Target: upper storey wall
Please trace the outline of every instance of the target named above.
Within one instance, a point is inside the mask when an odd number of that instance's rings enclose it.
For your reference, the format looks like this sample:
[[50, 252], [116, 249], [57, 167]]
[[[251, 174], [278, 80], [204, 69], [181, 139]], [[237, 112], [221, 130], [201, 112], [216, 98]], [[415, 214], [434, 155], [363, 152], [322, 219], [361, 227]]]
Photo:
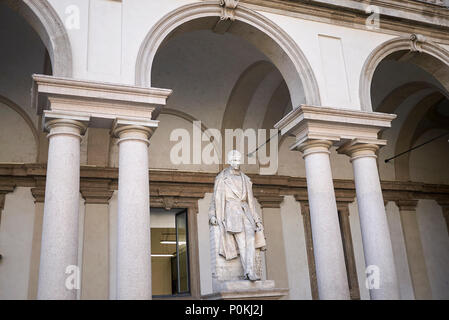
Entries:
[[[288, 34], [302, 51], [310, 66], [318, 84], [321, 105], [338, 108], [361, 109], [360, 92], [359, 87], [364, 65], [369, 56], [379, 45], [399, 36], [408, 36], [412, 33], [424, 33], [443, 48], [449, 49], [449, 37], [433, 38], [443, 35], [442, 28], [449, 27], [449, 10], [444, 10], [434, 5], [423, 5], [413, 1], [402, 1], [409, 11], [402, 11], [392, 5], [398, 1], [383, 0], [388, 6], [380, 16], [382, 28], [373, 30], [360, 23], [360, 16], [367, 20], [371, 15], [359, 13], [365, 8], [359, 1], [339, 1], [347, 6], [351, 11], [341, 9], [334, 6], [330, 16], [324, 15], [329, 10], [324, 0], [315, 2], [322, 2], [316, 11], [313, 5], [308, 5], [309, 11], [297, 11], [284, 8], [277, 3], [286, 3], [291, 6], [298, 4], [288, 1], [272, 1], [246, 0], [240, 2], [240, 6], [244, 6], [253, 10], [272, 21]], [[136, 62], [141, 45], [148, 33], [165, 15], [182, 6], [203, 1], [177, 0], [151, 1], [143, 0], [126, 1], [107, 0], [48, 0], [59, 14], [67, 29], [73, 52], [73, 78], [128, 84], [134, 85], [136, 77]], [[415, 24], [400, 21], [401, 15], [413, 12], [418, 16], [428, 19]], [[390, 28], [390, 21], [395, 14], [399, 16], [396, 20], [397, 28]], [[434, 7], [446, 14], [428, 15]], [[412, 11], [415, 5], [424, 6], [422, 11]], [[382, 18], [388, 21], [384, 27]], [[350, 8], [358, 3], [358, 7]], [[341, 15], [342, 20], [336, 19]], [[436, 30], [433, 34], [430, 29]]]

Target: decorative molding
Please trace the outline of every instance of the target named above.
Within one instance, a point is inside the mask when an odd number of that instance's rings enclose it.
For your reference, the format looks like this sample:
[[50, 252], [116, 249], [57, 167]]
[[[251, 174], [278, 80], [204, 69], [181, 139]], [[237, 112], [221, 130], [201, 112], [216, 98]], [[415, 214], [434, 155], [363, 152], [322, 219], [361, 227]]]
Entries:
[[177, 199], [174, 198], [176, 197], [170, 196], [163, 196], [162, 199], [163, 204], [165, 209], [168, 210], [170, 210], [176, 206]]
[[245, 5], [255, 10], [265, 11], [281, 15], [292, 16], [296, 18], [347, 26], [345, 27], [367, 30], [366, 23], [366, 19], [371, 13], [365, 11], [370, 4], [379, 7], [382, 19], [380, 29], [367, 31], [390, 34], [398, 36], [406, 36], [410, 31], [410, 25], [418, 32], [439, 40], [449, 40], [448, 34], [449, 24], [449, 10], [442, 10], [440, 6], [422, 3], [418, 3], [414, 0], [374, 0], [369, 3], [364, 3], [360, 1], [346, 0], [342, 1], [326, 0], [298, 1], [266, 0], [241, 0]]
[[87, 117], [91, 119], [91, 126], [103, 128], [111, 128], [113, 122], [119, 119], [136, 123], [145, 123], [152, 120], [152, 112], [158, 106], [165, 105], [168, 98], [172, 92], [171, 90], [155, 88], [147, 88], [90, 81], [78, 80], [41, 75], [33, 75], [32, 98], [32, 106], [37, 109], [37, 114], [42, 114], [41, 105], [37, 103], [39, 95], [44, 96], [48, 98], [50, 111], [45, 110], [44, 113], [53, 112], [63, 117], [65, 113], [76, 114], [82, 117]]
[[85, 201], [85, 204], [109, 204], [109, 201], [113, 194], [114, 190], [111, 190], [110, 187], [111, 180], [107, 179], [82, 179], [80, 183], [80, 191], [82, 196]]
[[396, 118], [396, 115], [390, 114], [321, 107], [302, 105], [289, 113], [273, 127], [279, 129], [282, 135], [288, 135], [292, 134], [296, 137], [296, 141], [290, 148], [291, 150], [296, 149], [309, 140], [317, 140], [332, 141], [338, 145], [347, 142], [357, 140], [357, 143], [382, 145], [386, 144], [386, 141], [378, 139], [378, 134], [383, 130], [391, 127], [391, 121]]
[[35, 203], [44, 203], [45, 199], [45, 191], [46, 181], [45, 177], [35, 177], [35, 187], [31, 189], [31, 191], [32, 195], [35, 200]]
[[447, 199], [443, 199], [437, 200], [438, 204], [441, 206], [442, 210], [443, 216], [446, 222], [448, 234], [449, 232], [449, 198], [445, 198]]
[[[151, 197], [172, 196], [187, 202], [196, 201], [204, 197], [207, 192], [212, 194], [216, 173], [187, 172], [173, 171], [149, 170], [150, 190]], [[449, 201], [449, 185], [401, 181], [380, 181], [385, 201], [420, 199], [432, 199], [440, 202]], [[293, 195], [300, 202], [307, 201], [307, 183], [305, 177], [293, 177], [276, 175], [272, 176], [252, 174], [247, 174], [252, 179], [254, 195], [281, 196]], [[27, 187], [33, 188], [37, 187], [36, 178], [46, 178], [46, 164], [10, 164], [0, 163], [0, 185]], [[109, 190], [118, 190], [118, 168], [86, 166], [81, 166], [80, 171], [81, 183], [93, 183], [97, 180], [109, 180]], [[334, 179], [334, 187], [337, 200], [348, 201], [355, 198], [355, 191], [354, 180]]]
[[416, 200], [396, 200], [395, 202], [398, 207], [400, 211], [411, 211], [415, 212], [418, 204], [418, 201]]
[[427, 42], [427, 40], [425, 36], [418, 34], [413, 34], [410, 36], [411, 44], [411, 51], [414, 52], [422, 52], [423, 50], [422, 45]]
[[278, 194], [279, 195], [267, 195], [259, 193], [257, 194], [255, 193], [254, 195], [257, 200], [259, 203], [262, 209], [267, 208], [280, 208], [281, 205], [284, 200], [284, 197]]
[[235, 10], [239, 4], [239, 0], [219, 0], [219, 4], [222, 8], [222, 12], [220, 18], [220, 20], [224, 21], [229, 20], [234, 21], [235, 19]]
[[4, 208], [6, 198], [6, 194], [13, 192], [16, 186], [14, 182], [9, 179], [4, 179], [6, 180], [0, 179], [0, 225], [1, 223], [1, 218], [2, 212]]

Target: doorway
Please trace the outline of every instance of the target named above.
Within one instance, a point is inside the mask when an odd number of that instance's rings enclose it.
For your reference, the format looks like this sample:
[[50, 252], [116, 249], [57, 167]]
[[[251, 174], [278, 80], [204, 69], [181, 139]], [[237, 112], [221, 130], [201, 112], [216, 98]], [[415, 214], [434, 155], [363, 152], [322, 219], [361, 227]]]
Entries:
[[188, 209], [177, 209], [167, 210], [160, 208], [151, 208], [151, 250], [152, 272], [152, 289], [154, 297], [188, 296], [191, 292], [190, 287], [189, 252], [188, 221]]

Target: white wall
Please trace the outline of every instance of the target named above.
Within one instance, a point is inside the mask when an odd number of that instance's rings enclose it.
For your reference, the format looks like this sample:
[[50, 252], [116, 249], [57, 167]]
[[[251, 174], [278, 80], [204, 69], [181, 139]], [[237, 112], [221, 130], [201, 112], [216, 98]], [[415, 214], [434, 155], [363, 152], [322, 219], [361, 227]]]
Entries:
[[387, 217], [390, 233], [397, 276], [399, 284], [400, 297], [404, 300], [409, 299], [414, 299], [414, 292], [408, 261], [404, 237], [399, 210], [394, 202], [388, 202], [386, 209]]
[[303, 219], [301, 212], [301, 205], [295, 200], [293, 196], [286, 196], [281, 205], [281, 210], [280, 210], [282, 222], [284, 244], [286, 255], [286, 263], [288, 276], [289, 290], [289, 298], [297, 300], [308, 300], [312, 299], [309, 274], [306, 243], [305, 238]]
[[6, 195], [5, 207], [1, 216], [0, 233], [0, 253], [2, 256], [0, 263], [0, 300], [5, 299], [27, 299], [32, 240], [33, 236], [34, 211], [34, 200], [31, 193], [31, 188], [17, 187], [14, 192]]

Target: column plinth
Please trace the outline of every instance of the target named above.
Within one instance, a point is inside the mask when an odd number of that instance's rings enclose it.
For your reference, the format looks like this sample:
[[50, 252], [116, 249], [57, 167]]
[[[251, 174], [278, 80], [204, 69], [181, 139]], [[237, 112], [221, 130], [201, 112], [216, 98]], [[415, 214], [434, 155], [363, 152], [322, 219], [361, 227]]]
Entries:
[[157, 122], [153, 121], [151, 127], [132, 125], [116, 125], [113, 133], [118, 138], [119, 154], [118, 211], [117, 283], [117, 299], [143, 299], [148, 300], [152, 298], [151, 277], [151, 253], [150, 230], [149, 178], [148, 153], [149, 139], [157, 126]]
[[376, 160], [376, 153], [379, 148], [378, 144], [367, 142], [361, 142], [354, 140], [345, 144], [338, 149], [338, 152], [350, 156], [353, 168], [362, 236], [366, 266], [374, 266], [379, 270], [380, 284], [377, 289], [374, 285], [370, 290], [371, 299], [399, 299], [399, 291], [389, 230]]
[[349, 299], [350, 296], [340, 229], [329, 155], [332, 142], [324, 140], [309, 140], [301, 144], [296, 148], [302, 152], [305, 161], [311, 225], [318, 289], [320, 299]]
[[64, 118], [65, 119], [53, 119], [46, 122], [46, 129], [50, 131], [48, 135], [49, 141], [49, 147], [45, 195], [44, 213], [42, 231], [41, 257], [39, 270], [38, 299], [76, 299], [76, 288], [72, 286], [66, 286], [67, 279], [74, 274], [66, 274], [67, 267], [77, 265], [78, 242], [78, 233], [80, 166], [80, 141], [87, 127], [82, 123], [89, 118], [80, 118], [76, 120]]

